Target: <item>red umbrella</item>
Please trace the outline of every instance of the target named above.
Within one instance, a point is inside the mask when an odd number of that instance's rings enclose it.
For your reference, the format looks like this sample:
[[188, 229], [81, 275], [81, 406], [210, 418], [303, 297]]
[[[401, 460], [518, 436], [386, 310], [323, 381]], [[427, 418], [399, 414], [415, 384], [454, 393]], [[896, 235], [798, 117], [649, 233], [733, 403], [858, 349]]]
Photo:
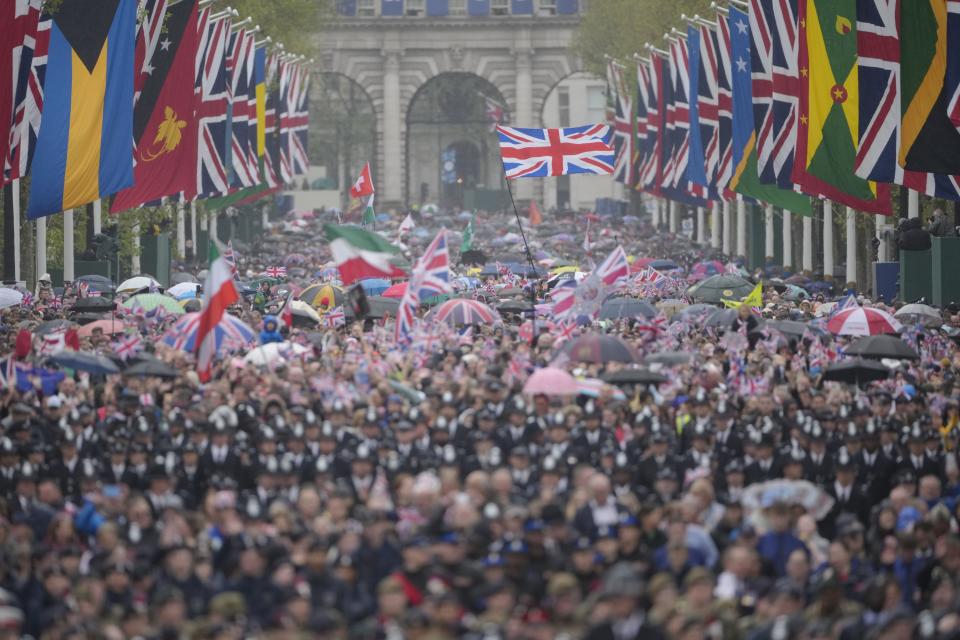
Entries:
[[827, 327], [830, 332], [839, 335], [863, 336], [896, 333], [902, 329], [902, 325], [893, 316], [882, 310], [870, 307], [852, 307], [841, 311], [828, 321]]
[[400, 299], [404, 296], [409, 282], [405, 281], [404, 282], [398, 283], [391, 286], [383, 292], [381, 294], [382, 297]]
[[641, 271], [646, 268], [649, 264], [656, 259], [647, 257], [645, 258], [639, 258], [634, 261], [630, 266], [630, 273], [637, 273]]

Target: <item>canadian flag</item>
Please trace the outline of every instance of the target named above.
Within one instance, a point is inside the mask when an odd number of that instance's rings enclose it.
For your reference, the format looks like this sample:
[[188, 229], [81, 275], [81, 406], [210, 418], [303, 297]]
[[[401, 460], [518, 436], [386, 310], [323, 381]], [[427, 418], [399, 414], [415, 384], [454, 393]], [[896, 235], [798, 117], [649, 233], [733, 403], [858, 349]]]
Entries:
[[375, 192], [374, 186], [372, 181], [369, 162], [366, 162], [358, 178], [350, 189], [350, 196], [354, 198], [362, 198], [370, 195]]

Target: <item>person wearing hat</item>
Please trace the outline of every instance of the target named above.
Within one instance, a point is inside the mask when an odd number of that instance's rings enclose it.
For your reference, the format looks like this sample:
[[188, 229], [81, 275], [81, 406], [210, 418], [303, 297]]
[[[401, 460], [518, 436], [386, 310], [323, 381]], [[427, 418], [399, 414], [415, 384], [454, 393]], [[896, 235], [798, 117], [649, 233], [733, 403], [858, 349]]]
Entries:
[[643, 609], [639, 604], [644, 594], [644, 585], [639, 575], [626, 563], [619, 563], [608, 570], [604, 578], [599, 594], [606, 617], [604, 621], [589, 629], [585, 636], [585, 640], [659, 640], [667, 638], [661, 629], [647, 621]]
[[773, 435], [769, 433], [757, 433], [754, 443], [755, 460], [744, 468], [746, 484], [751, 484], [763, 482], [777, 478], [782, 477], [782, 467], [775, 456]]
[[505, 422], [498, 430], [496, 440], [498, 446], [504, 451], [509, 451], [518, 446], [530, 446], [537, 439], [539, 430], [535, 423], [531, 424], [527, 419], [527, 402], [518, 394], [506, 402], [502, 416]]
[[583, 406], [581, 420], [581, 424], [574, 433], [572, 439], [573, 447], [583, 453], [585, 460], [595, 467], [599, 466], [601, 451], [610, 446], [616, 447], [616, 442], [610, 431], [602, 426], [602, 410], [593, 399], [589, 399]]
[[574, 516], [573, 525], [581, 535], [592, 536], [599, 527], [616, 525], [619, 521], [622, 513], [627, 512], [626, 508], [618, 502], [612, 492], [612, 486], [609, 478], [599, 473], [591, 477], [589, 483], [590, 498], [588, 502], [577, 510]]
[[833, 539], [838, 532], [836, 526], [839, 515], [844, 513], [851, 514], [862, 526], [868, 522], [870, 505], [866, 496], [861, 492], [856, 483], [857, 471], [855, 460], [845, 448], [841, 448], [836, 455], [834, 464], [835, 472], [835, 480], [826, 487], [828, 493], [834, 500], [833, 506], [826, 516], [819, 521], [819, 530], [821, 535], [828, 539]]
[[243, 464], [233, 445], [233, 436], [231, 428], [224, 422], [218, 421], [213, 424], [209, 447], [202, 457], [202, 467], [209, 476], [218, 475], [235, 478], [239, 477]]
[[663, 470], [668, 468], [676, 473], [673, 460], [670, 456], [670, 437], [659, 424], [654, 424], [651, 428], [649, 436], [649, 449], [645, 456], [637, 464], [637, 483], [648, 490], [652, 491], [657, 480]]
[[907, 446], [899, 466], [899, 470], [910, 470], [917, 479], [927, 475], [941, 476], [941, 470], [939, 465], [926, 454], [926, 432], [919, 422], [915, 422], [910, 426], [907, 436]]

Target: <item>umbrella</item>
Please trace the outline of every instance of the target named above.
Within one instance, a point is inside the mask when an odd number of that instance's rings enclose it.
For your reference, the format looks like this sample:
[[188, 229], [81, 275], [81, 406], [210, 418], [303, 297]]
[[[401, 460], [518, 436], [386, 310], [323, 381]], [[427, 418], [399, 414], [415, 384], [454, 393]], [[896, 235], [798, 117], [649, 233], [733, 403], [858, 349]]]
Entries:
[[23, 294], [20, 292], [10, 288], [2, 287], [4, 288], [0, 288], [0, 309], [11, 307], [20, 304], [23, 299]]
[[310, 351], [308, 347], [287, 341], [270, 343], [256, 348], [247, 353], [244, 357], [244, 362], [265, 366], [290, 359], [302, 356]]
[[179, 377], [179, 373], [176, 369], [161, 361], [154, 359], [135, 363], [124, 370], [123, 375], [129, 377], [146, 377], [169, 378], [171, 379]]
[[46, 335], [60, 331], [65, 331], [75, 326], [75, 323], [69, 320], [61, 319], [57, 319], [44, 322], [38, 325], [33, 332], [36, 335]]
[[738, 300], [750, 294], [754, 288], [754, 284], [739, 275], [723, 274], [718, 274], [705, 279], [689, 288], [686, 293], [696, 302], [719, 304], [723, 299]]
[[71, 308], [72, 312], [92, 312], [101, 313], [114, 310], [116, 307], [116, 301], [106, 297], [98, 296], [96, 297], [87, 297], [78, 299]]
[[600, 310], [599, 318], [602, 320], [610, 320], [634, 318], [654, 318], [657, 314], [657, 310], [649, 303], [642, 300], [631, 298], [614, 298], [603, 303]]
[[285, 256], [284, 263], [288, 266], [309, 263], [309, 259], [304, 254], [300, 253], [293, 253]]
[[299, 300], [323, 312], [340, 305], [343, 301], [345, 293], [342, 287], [329, 283], [315, 283], [305, 288], [298, 296]]
[[580, 378], [576, 380], [577, 388], [577, 394], [588, 397], [599, 398], [606, 392], [615, 400], [621, 401], [626, 400], [626, 396], [621, 390], [599, 378]]
[[201, 311], [202, 307], [202, 302], [196, 298], [193, 298], [182, 301], [181, 304], [185, 312], [197, 312]]
[[723, 264], [717, 260], [706, 260], [695, 263], [691, 269], [691, 273], [696, 274], [702, 274], [706, 276], [710, 276], [723, 273], [724, 269]]
[[408, 283], [409, 282], [406, 281], [397, 283], [389, 287], [389, 288], [382, 292], [381, 297], [392, 298], [400, 300], [405, 294]]
[[389, 280], [381, 278], [370, 278], [359, 281], [366, 295], [372, 296], [381, 294], [389, 288], [391, 284]]
[[810, 294], [803, 288], [797, 285], [791, 284], [787, 284], [785, 293], [784, 295], [787, 300], [792, 301], [797, 301], [811, 298]]
[[533, 308], [528, 300], [520, 299], [513, 299], [501, 303], [497, 305], [497, 308], [500, 312], [518, 314], [531, 311]]
[[[217, 351], [228, 348], [235, 349], [241, 349], [256, 342], [256, 334], [254, 330], [238, 318], [226, 313], [215, 328], [214, 338]], [[187, 352], [193, 352], [197, 349], [196, 340], [201, 318], [201, 313], [188, 313], [183, 316], [168, 330], [162, 341], [169, 346]]]
[[78, 337], [91, 337], [95, 329], [100, 329], [104, 335], [111, 335], [124, 332], [125, 323], [120, 320], [108, 319], [104, 318], [84, 325], [78, 329]]
[[75, 284], [86, 283], [89, 290], [96, 291], [102, 293], [112, 293], [114, 290], [114, 282], [105, 276], [94, 274], [78, 276], [74, 281]]
[[872, 359], [896, 359], [915, 360], [919, 359], [919, 355], [913, 348], [900, 338], [888, 335], [874, 335], [860, 338], [853, 342], [843, 351], [847, 354]]
[[190, 282], [181, 282], [167, 289], [166, 294], [173, 297], [178, 300], [194, 298], [198, 297], [198, 290], [200, 286], [198, 283]]
[[661, 271], [665, 271], [681, 269], [681, 268], [675, 261], [668, 259], [658, 259], [651, 261], [648, 265], [648, 267]]
[[[389, 316], [396, 317], [400, 302], [398, 299], [386, 298], [379, 296], [372, 296], [367, 299], [370, 309], [366, 317], [373, 319], [381, 319]], [[346, 311], [347, 318], [354, 317], [352, 308], [348, 305]]]
[[460, 263], [466, 265], [474, 265], [483, 266], [488, 260], [488, 258], [484, 252], [480, 250], [469, 250], [462, 253], [460, 257]]
[[671, 317], [683, 311], [689, 307], [688, 303], [677, 299], [664, 299], [654, 305], [658, 310], [664, 313], [667, 317]]
[[126, 280], [117, 286], [116, 292], [120, 293], [138, 291], [142, 289], [159, 288], [160, 286], [159, 282], [149, 276], [136, 276]]
[[704, 316], [708, 316], [715, 312], [718, 308], [714, 305], [710, 304], [699, 303], [688, 306], [677, 313], [672, 318], [677, 320], [697, 318]]
[[788, 338], [798, 339], [802, 337], [807, 330], [814, 331], [812, 327], [804, 322], [789, 320], [772, 320], [765, 323], [765, 326], [778, 331]]
[[436, 307], [427, 316], [438, 322], [442, 322], [452, 326], [456, 326], [476, 324], [481, 325], [490, 325], [502, 322], [499, 313], [483, 303], [470, 299], [462, 299], [458, 298], [449, 300]]
[[102, 375], [119, 373], [120, 369], [107, 357], [93, 353], [64, 350], [50, 357], [51, 361], [64, 368], [72, 369], [76, 371], [85, 371], [94, 375]]
[[554, 367], [539, 368], [529, 377], [524, 386], [523, 392], [531, 395], [564, 396], [577, 394], [578, 388], [576, 379], [564, 370]]
[[298, 327], [315, 328], [322, 320], [319, 312], [303, 301], [299, 300], [294, 300], [289, 303], [292, 316], [293, 325]]
[[189, 273], [183, 272], [176, 272], [171, 275], [170, 280], [171, 285], [174, 285], [184, 283], [196, 283], [198, 282], [197, 278], [193, 275]]
[[733, 321], [737, 316], [737, 309], [716, 309], [711, 315], [707, 317], [704, 325], [705, 327], [722, 328], [730, 328]]
[[864, 383], [889, 378], [890, 371], [887, 367], [879, 363], [861, 358], [851, 358], [829, 365], [824, 374], [823, 379], [848, 383], [859, 386]]
[[647, 356], [644, 360], [644, 364], [659, 364], [669, 366], [685, 365], [697, 358], [696, 354], [685, 351], [663, 351]]
[[837, 335], [845, 335], [860, 336], [875, 335], [883, 333], [898, 333], [902, 328], [901, 323], [888, 313], [879, 309], [870, 307], [855, 307], [842, 310], [827, 322], [827, 329]]
[[816, 519], [820, 520], [828, 514], [834, 505], [834, 499], [822, 489], [807, 480], [796, 480], [776, 479], [750, 485], [745, 489], [741, 497], [741, 501], [748, 516], [761, 509], [772, 506], [777, 503], [783, 503], [789, 505], [800, 505]]
[[615, 361], [619, 362], [632, 363], [640, 361], [636, 351], [628, 344], [618, 337], [596, 333], [590, 333], [578, 337], [565, 343], [563, 350], [572, 360], [580, 362], [605, 363]]
[[173, 299], [168, 296], [157, 293], [147, 293], [135, 295], [123, 303], [123, 307], [130, 309], [139, 308], [148, 313], [160, 307], [167, 313], [175, 315], [183, 315], [185, 310]]
[[627, 368], [604, 376], [603, 379], [607, 382], [618, 385], [647, 384], [658, 384], [669, 381], [667, 377], [659, 373], [640, 368]]
[[925, 304], [917, 303], [912, 303], [904, 306], [895, 312], [894, 317], [903, 323], [912, 324], [921, 324], [928, 328], [941, 326], [944, 322], [940, 312], [935, 308]]

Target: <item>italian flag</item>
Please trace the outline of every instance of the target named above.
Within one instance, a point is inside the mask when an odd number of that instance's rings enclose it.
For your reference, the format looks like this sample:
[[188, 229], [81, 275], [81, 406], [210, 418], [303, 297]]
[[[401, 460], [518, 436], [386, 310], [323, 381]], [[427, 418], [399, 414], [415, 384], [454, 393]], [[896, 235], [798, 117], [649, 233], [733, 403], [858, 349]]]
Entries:
[[343, 285], [348, 285], [358, 280], [368, 278], [389, 278], [404, 276], [404, 272], [390, 262], [391, 257], [399, 253], [399, 249], [377, 234], [354, 226], [343, 226], [328, 224], [323, 229], [329, 242], [333, 259], [337, 265]]
[[220, 252], [216, 242], [210, 242], [210, 265], [204, 287], [204, 300], [199, 319], [196, 341], [197, 349], [197, 371], [202, 382], [210, 380], [212, 364], [217, 352], [215, 330], [229, 307], [240, 299], [234, 283], [230, 265]]
[[374, 204], [374, 200], [375, 194], [371, 194], [366, 204], [362, 218], [362, 226], [375, 226], [376, 221], [376, 217], [373, 204]]

